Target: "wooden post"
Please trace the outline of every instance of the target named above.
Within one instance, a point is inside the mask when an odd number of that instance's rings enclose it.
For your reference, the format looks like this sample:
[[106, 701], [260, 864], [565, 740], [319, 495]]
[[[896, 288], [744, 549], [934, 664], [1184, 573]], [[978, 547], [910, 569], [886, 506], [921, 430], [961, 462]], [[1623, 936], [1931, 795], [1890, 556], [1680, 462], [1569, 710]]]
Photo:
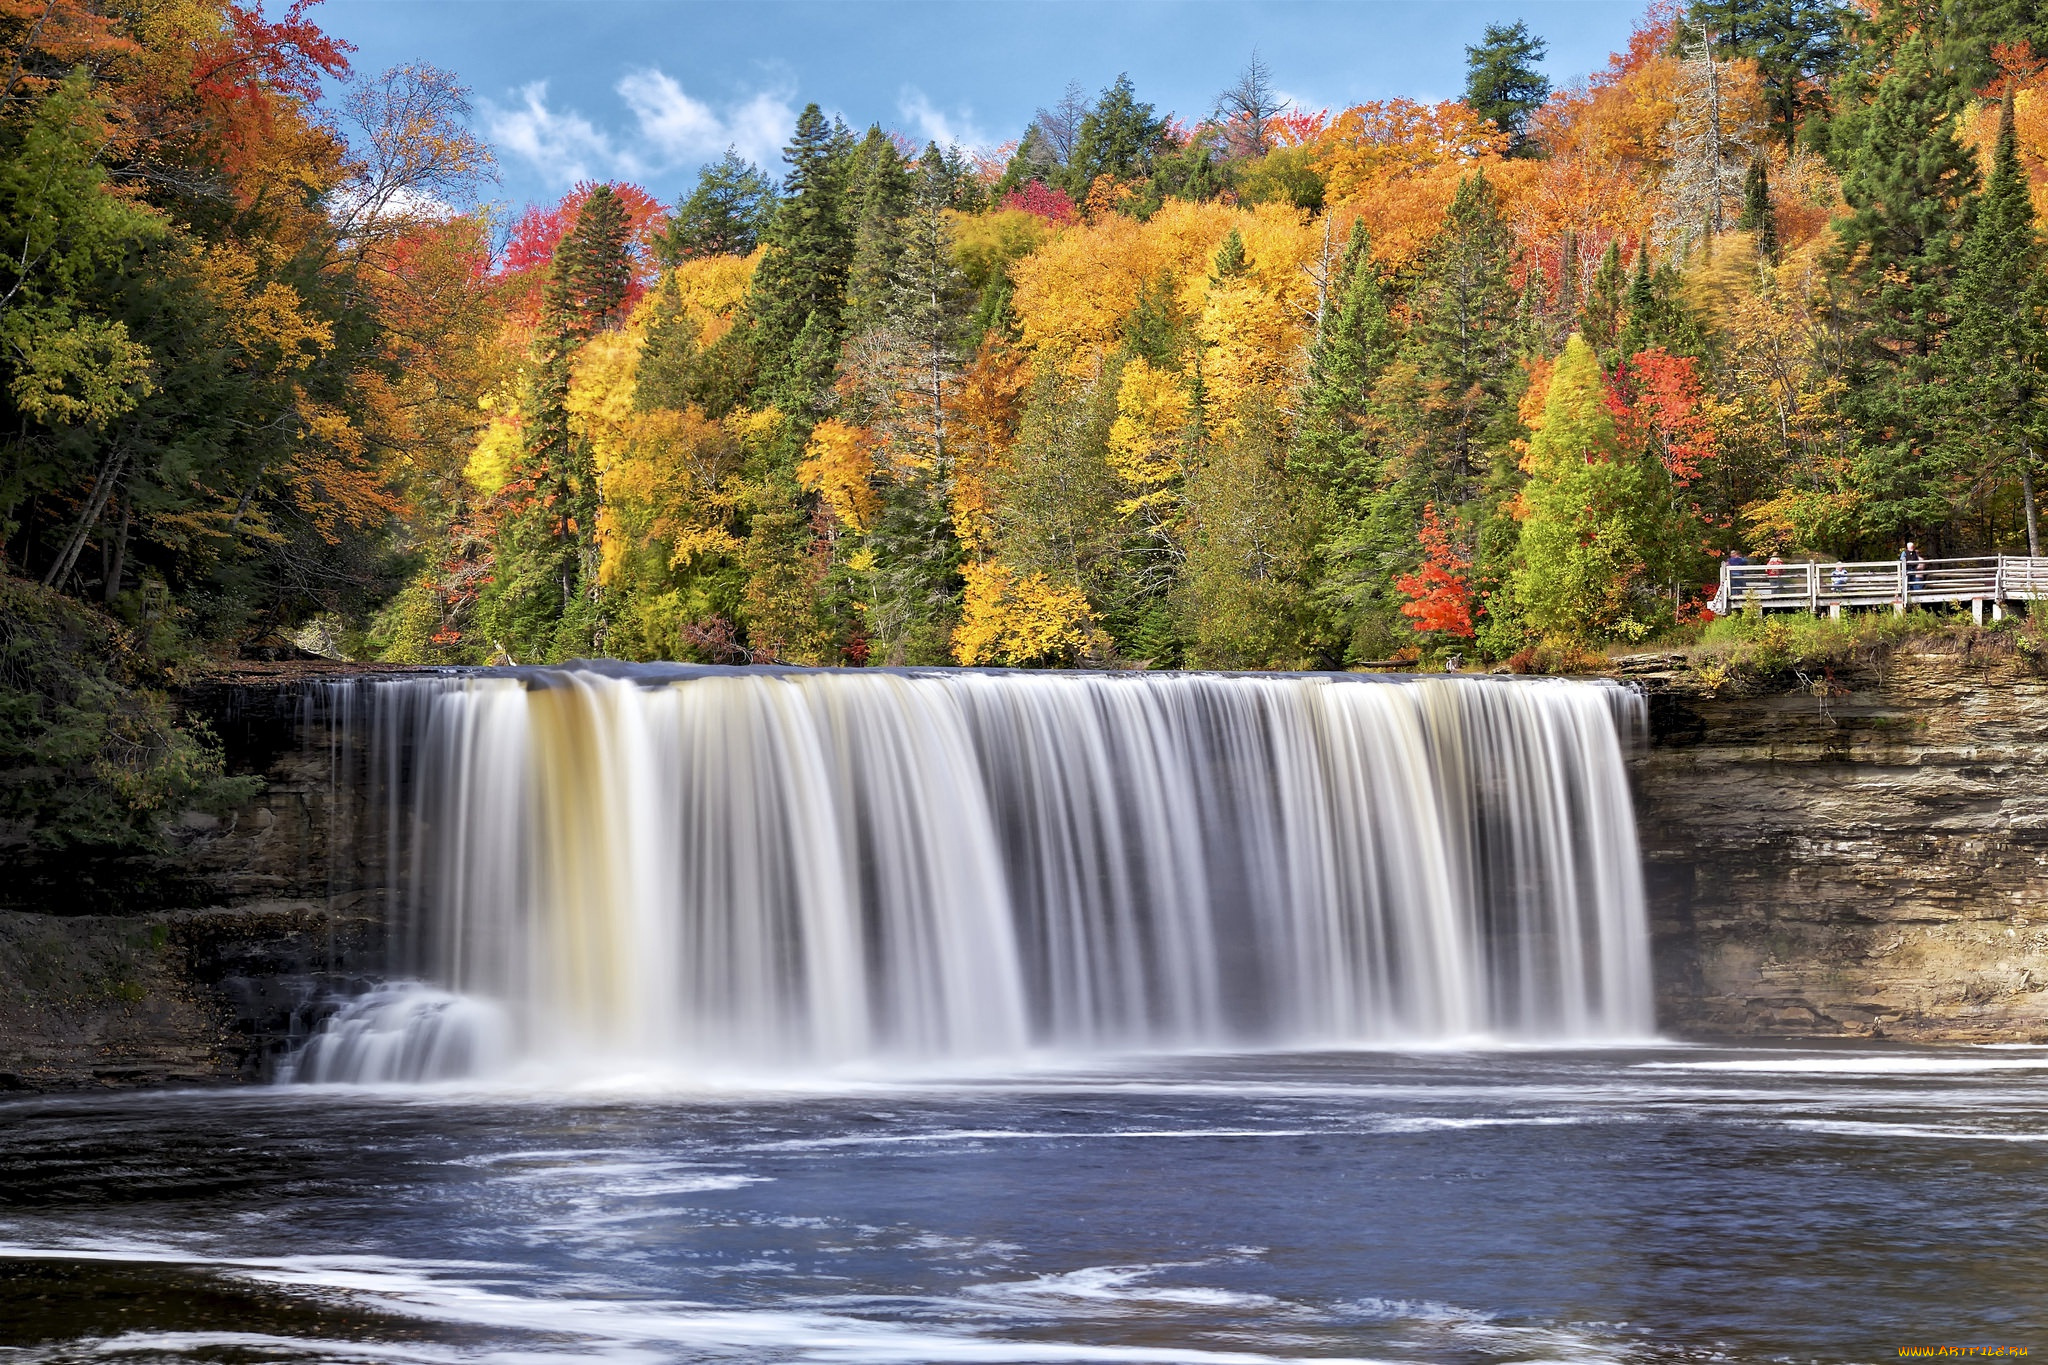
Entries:
[[1994, 600], [1991, 604], [1991, 618], [1994, 623], [2002, 621], [2005, 615], [2004, 604], [2002, 600]]
[[1981, 597], [1974, 597], [1971, 602], [1973, 624], [1981, 627], [1984, 623], [1984, 617], [1985, 599]]
[[1831, 620], [1840, 620], [1842, 613], [1842, 606], [1840, 602], [1835, 602], [1830, 604], [1829, 613]]
[[1819, 563], [1810, 561], [1806, 566], [1808, 594], [1809, 613], [1817, 616], [1819, 608]]

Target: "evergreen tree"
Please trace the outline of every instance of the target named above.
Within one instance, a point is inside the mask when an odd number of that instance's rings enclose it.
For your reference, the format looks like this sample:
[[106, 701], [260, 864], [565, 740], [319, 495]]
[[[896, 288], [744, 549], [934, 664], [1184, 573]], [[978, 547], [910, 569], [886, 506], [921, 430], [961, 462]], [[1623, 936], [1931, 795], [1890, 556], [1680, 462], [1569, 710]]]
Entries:
[[866, 619], [881, 661], [892, 663], [946, 663], [961, 590], [961, 551], [951, 523], [949, 494], [953, 459], [952, 412], [960, 369], [964, 363], [971, 293], [954, 257], [949, 210], [959, 190], [955, 170], [933, 143], [916, 164], [903, 223], [902, 247], [884, 322], [894, 400], [900, 404], [890, 477], [883, 486], [881, 511], [868, 542], [876, 558], [873, 600]]
[[524, 662], [554, 660], [594, 652], [602, 646], [595, 539], [600, 492], [593, 452], [570, 428], [567, 403], [575, 354], [592, 336], [623, 324], [634, 266], [628, 250], [630, 223], [623, 203], [610, 185], [600, 185], [587, 197], [551, 261], [522, 425], [523, 449], [520, 464], [501, 496], [509, 503], [497, 544], [495, 579], [485, 614], [487, 627], [502, 646]]
[[1515, 246], [1493, 185], [1482, 173], [1461, 181], [1439, 237], [1427, 255], [1408, 304], [1413, 319], [1403, 356], [1414, 368], [1421, 386], [1412, 412], [1416, 459], [1412, 463], [1416, 516], [1425, 500], [1446, 508], [1462, 506], [1503, 457], [1516, 424], [1514, 323], [1519, 299], [1509, 277]]
[[1759, 257], [1774, 265], [1779, 261], [1780, 249], [1775, 214], [1771, 204], [1767, 165], [1762, 155], [1752, 159], [1745, 183], [1742, 212], [1737, 225], [1739, 229], [1753, 233]]
[[1684, 297], [1682, 276], [1668, 263], [1652, 269], [1646, 249], [1639, 249], [1625, 301], [1626, 318], [1617, 342], [1616, 353], [1625, 358], [1657, 346], [1675, 355], [1706, 358], [1709, 348], [1709, 329]]
[[1577, 329], [1604, 363], [1611, 364], [1616, 357], [1616, 349], [1622, 327], [1628, 279], [1621, 257], [1619, 239], [1612, 239], [1609, 243], [1589, 289], [1585, 303], [1580, 312]]
[[1790, 149], [1806, 116], [1826, 111], [1828, 83], [1847, 66], [1855, 50], [1844, 27], [1851, 13], [1839, 0], [1694, 0], [1689, 12], [1689, 27], [1712, 34], [1722, 56], [1745, 57], [1756, 63], [1774, 132]]
[[2048, 335], [2043, 326], [2043, 243], [2035, 224], [2027, 177], [2019, 161], [2014, 123], [2014, 98], [2009, 84], [2002, 107], [1992, 173], [1978, 200], [1971, 232], [1963, 248], [1953, 296], [1953, 322], [1940, 356], [1958, 462], [1990, 471], [2009, 464], [2018, 471], [2029, 555], [2039, 555], [2040, 538], [2033, 483], [2033, 451], [2039, 428], [2044, 366], [2048, 366]]
[[819, 358], [834, 355], [843, 332], [847, 285], [853, 252], [853, 236], [845, 202], [847, 139], [844, 128], [828, 124], [815, 103], [805, 108], [784, 156], [790, 168], [761, 260], [753, 277], [748, 304], [753, 326], [753, 348], [759, 359], [761, 388], [770, 400], [794, 410], [807, 409], [817, 400], [821, 376], [828, 384], [832, 366]]
[[1908, 38], [1860, 120], [1860, 138], [1844, 169], [1842, 188], [1855, 213], [1836, 224], [1851, 280], [1858, 287], [1861, 320], [1846, 407], [1864, 435], [1855, 466], [1866, 530], [1887, 539], [1907, 530], [1930, 536], [1945, 527], [1949, 516], [1952, 474], [1936, 432], [1941, 395], [1927, 389], [1934, 377], [1932, 359], [1948, 321], [1948, 295], [1978, 173], [1973, 158], [1953, 134], [1954, 78], [1937, 67], [1923, 37]]
[[853, 154], [849, 168], [847, 201], [852, 227], [852, 249], [846, 293], [845, 331], [858, 333], [878, 322], [887, 310], [896, 284], [897, 265], [902, 253], [903, 221], [910, 205], [912, 175], [891, 139], [878, 126], [872, 126]]
[[1138, 101], [1129, 75], [1121, 73], [1081, 120], [1071, 156], [1065, 169], [1065, 187], [1077, 202], [1084, 201], [1095, 179], [1105, 175], [1118, 182], [1132, 182], [1150, 177], [1155, 157], [1167, 144], [1167, 120], [1157, 115], [1153, 104]]
[[1530, 156], [1537, 150], [1528, 140], [1528, 119], [1549, 97], [1551, 86], [1538, 67], [1548, 51], [1546, 41], [1530, 32], [1525, 22], [1518, 20], [1511, 25], [1487, 25], [1480, 44], [1466, 47], [1468, 71], [1463, 102], [1509, 137], [1509, 156]]
[[754, 250], [772, 218], [776, 202], [775, 187], [767, 176], [730, 146], [719, 161], [701, 169], [694, 191], [681, 202], [655, 247], [662, 265], [672, 266], [682, 261], [718, 255], [748, 255]]

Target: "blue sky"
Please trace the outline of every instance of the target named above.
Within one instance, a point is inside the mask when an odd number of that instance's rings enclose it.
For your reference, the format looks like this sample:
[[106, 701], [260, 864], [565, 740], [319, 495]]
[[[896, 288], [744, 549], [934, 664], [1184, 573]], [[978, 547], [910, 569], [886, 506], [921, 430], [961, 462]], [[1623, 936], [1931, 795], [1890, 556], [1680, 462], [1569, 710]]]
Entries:
[[357, 45], [356, 68], [369, 76], [401, 61], [424, 60], [453, 71], [474, 91], [477, 127], [498, 151], [502, 180], [494, 196], [511, 205], [554, 198], [579, 178], [631, 179], [668, 201], [687, 191], [698, 167], [732, 143], [773, 171], [797, 110], [812, 100], [860, 128], [874, 122], [912, 137], [987, 146], [1017, 137], [1037, 106], [1055, 102], [1070, 78], [1094, 92], [1128, 70], [1142, 98], [1192, 121], [1207, 112], [1256, 47], [1282, 91], [1308, 110], [1397, 95], [1436, 100], [1462, 90], [1465, 50], [1487, 23], [1524, 19], [1550, 43], [1549, 75], [1560, 84], [1597, 68], [1625, 42], [1642, 0], [1294, 0], [1288, 4], [1195, 0], [1105, 3], [1058, 0], [1012, 3], [916, 0], [329, 0], [316, 12], [330, 32]]

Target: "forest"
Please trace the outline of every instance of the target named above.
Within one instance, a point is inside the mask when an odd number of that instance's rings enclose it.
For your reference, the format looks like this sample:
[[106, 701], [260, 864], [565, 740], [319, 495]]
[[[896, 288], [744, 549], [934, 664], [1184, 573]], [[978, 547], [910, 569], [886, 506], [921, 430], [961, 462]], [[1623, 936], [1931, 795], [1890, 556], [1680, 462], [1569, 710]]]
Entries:
[[588, 657], [725, 663], [1327, 669], [1451, 654], [1519, 666], [1698, 631], [1720, 558], [1730, 553], [1890, 557], [1909, 536], [1928, 554], [2039, 550], [2035, 464], [2047, 346], [2040, 210], [2048, 181], [2048, 19], [2033, 0], [1709, 0], [1652, 6], [1604, 69], [1553, 89], [1542, 37], [1520, 22], [1473, 34], [1463, 99], [1296, 109], [1255, 53], [1206, 111], [1163, 113], [1124, 77], [1094, 93], [1073, 83], [1001, 148], [937, 147], [805, 108], [776, 167], [726, 154], [672, 205], [629, 183], [592, 184], [515, 214], [489, 204], [494, 162], [456, 77], [423, 64], [365, 73], [300, 0], [276, 15], [225, 0], [0, 0], [0, 759], [0, 833], [11, 846], [58, 826], [119, 842], [141, 816], [219, 786], [217, 755], [154, 691], [198, 661], [293, 654], [431, 664], [533, 664]]

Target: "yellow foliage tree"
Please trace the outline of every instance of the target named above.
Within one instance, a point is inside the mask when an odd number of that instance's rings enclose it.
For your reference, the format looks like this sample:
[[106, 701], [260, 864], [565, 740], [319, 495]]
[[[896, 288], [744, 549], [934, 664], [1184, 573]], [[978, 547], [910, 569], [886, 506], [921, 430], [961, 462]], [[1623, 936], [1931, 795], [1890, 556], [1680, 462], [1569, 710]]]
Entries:
[[808, 491], [818, 492], [836, 519], [856, 533], [865, 533], [882, 505], [873, 483], [876, 468], [873, 434], [834, 417], [820, 422], [813, 431], [797, 469], [799, 484]]
[[997, 561], [965, 566], [965, 596], [963, 617], [953, 636], [953, 654], [961, 665], [1052, 666], [1072, 663], [1098, 632], [1085, 597], [1078, 589], [1055, 584], [1042, 571], [1019, 575]]

